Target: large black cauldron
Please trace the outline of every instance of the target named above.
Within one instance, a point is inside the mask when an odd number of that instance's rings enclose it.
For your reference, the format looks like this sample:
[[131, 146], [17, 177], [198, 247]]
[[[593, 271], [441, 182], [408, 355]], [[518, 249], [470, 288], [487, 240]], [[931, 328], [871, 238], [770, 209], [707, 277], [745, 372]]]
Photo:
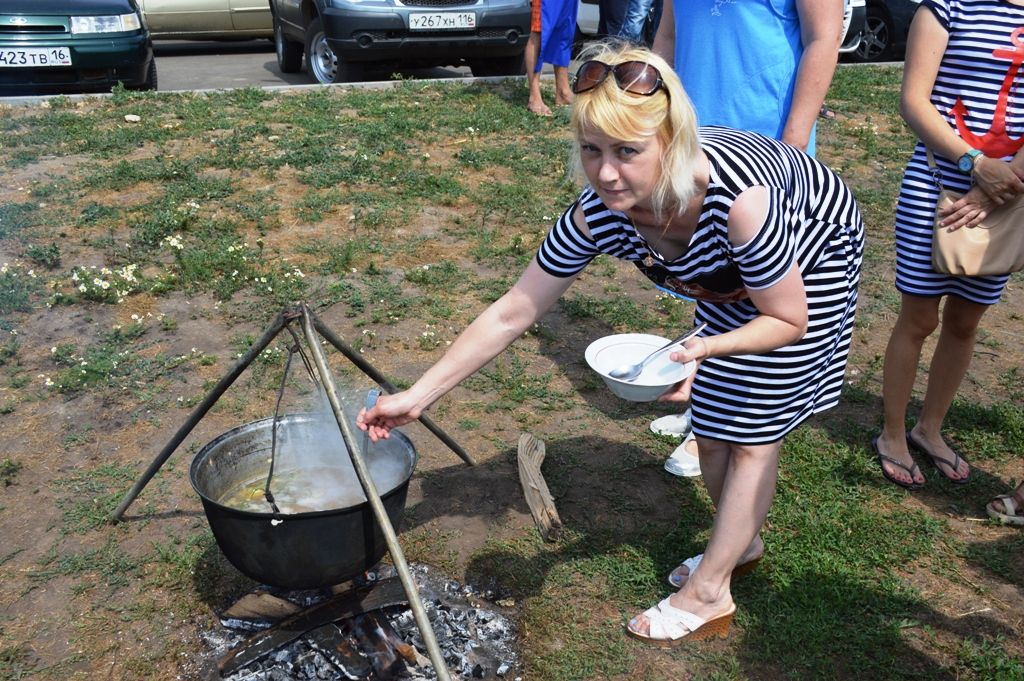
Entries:
[[[383, 557], [388, 545], [361, 488], [357, 489], [362, 502], [343, 508], [306, 512], [274, 514], [268, 504], [265, 512], [243, 511], [223, 505], [221, 501], [239, 486], [256, 480], [261, 487], [270, 467], [272, 418], [268, 418], [235, 428], [217, 437], [196, 455], [189, 470], [192, 485], [201, 498], [211, 530], [224, 556], [246, 576], [265, 584], [292, 589], [313, 588], [341, 583], [373, 567]], [[313, 458], [318, 466], [338, 466], [345, 478], [358, 487], [358, 479], [336, 422], [309, 414], [295, 414], [279, 417], [274, 474], [275, 481], [284, 478], [297, 466], [308, 466]], [[399, 528], [404, 510], [408, 485], [418, 457], [412, 444], [403, 434], [393, 430], [390, 439], [371, 444], [363, 456], [393, 527]]]

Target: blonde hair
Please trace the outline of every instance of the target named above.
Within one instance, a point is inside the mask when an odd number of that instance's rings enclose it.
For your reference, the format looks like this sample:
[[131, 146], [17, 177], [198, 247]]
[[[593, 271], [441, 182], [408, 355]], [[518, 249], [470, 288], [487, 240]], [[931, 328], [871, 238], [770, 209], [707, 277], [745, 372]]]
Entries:
[[613, 65], [630, 61], [644, 62], [659, 70], [664, 87], [651, 96], [635, 95], [619, 88], [612, 74], [596, 88], [575, 95], [571, 116], [571, 124], [575, 134], [569, 166], [577, 180], [586, 179], [582, 169], [580, 144], [583, 133], [586, 129], [596, 130], [611, 137], [636, 142], [655, 135], [663, 147], [660, 176], [655, 185], [652, 198], [655, 217], [661, 222], [671, 207], [682, 213], [696, 192], [695, 175], [700, 155], [696, 113], [676, 74], [664, 59], [648, 49], [626, 43], [605, 41], [588, 45], [578, 57], [579, 62], [594, 60]]

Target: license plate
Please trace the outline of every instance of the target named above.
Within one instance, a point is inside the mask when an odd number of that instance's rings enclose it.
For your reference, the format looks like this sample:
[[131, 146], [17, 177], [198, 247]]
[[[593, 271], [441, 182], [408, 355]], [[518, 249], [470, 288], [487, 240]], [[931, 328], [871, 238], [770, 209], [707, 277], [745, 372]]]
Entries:
[[463, 30], [476, 28], [476, 12], [440, 12], [438, 13], [410, 13], [409, 18], [409, 30], [414, 31], [439, 30]]
[[72, 66], [71, 56], [69, 47], [51, 47], [47, 48], [0, 49], [0, 67], [30, 67], [53, 66]]

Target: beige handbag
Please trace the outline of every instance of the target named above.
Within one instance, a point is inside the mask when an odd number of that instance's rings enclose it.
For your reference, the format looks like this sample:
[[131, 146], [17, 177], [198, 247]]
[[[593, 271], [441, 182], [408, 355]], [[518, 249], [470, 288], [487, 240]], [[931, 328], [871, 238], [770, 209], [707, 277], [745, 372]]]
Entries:
[[1024, 269], [1024, 195], [1020, 195], [991, 211], [981, 224], [967, 228], [962, 227], [952, 232], [940, 225], [939, 211], [959, 199], [962, 195], [942, 188], [932, 153], [928, 149], [927, 154], [929, 165], [940, 191], [935, 213], [932, 250], [932, 266], [938, 272], [959, 276], [984, 276], [1003, 275]]

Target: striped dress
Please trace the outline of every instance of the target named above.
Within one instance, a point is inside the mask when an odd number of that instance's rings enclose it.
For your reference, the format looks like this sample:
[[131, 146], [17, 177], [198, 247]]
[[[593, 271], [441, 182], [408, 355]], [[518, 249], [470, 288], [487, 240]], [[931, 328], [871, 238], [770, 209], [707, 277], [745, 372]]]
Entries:
[[[767, 288], [781, 280], [795, 259], [804, 280], [809, 310], [808, 332], [800, 341], [764, 354], [709, 358], [702, 363], [694, 380], [691, 404], [695, 434], [733, 443], [764, 444], [777, 441], [811, 415], [836, 405], [840, 394], [853, 326], [863, 248], [863, 224], [852, 193], [829, 168], [793, 148], [761, 135], [719, 127], [700, 128], [701, 146], [710, 161], [710, 180], [699, 221], [686, 253], [668, 262], [646, 243], [625, 214], [607, 209], [593, 189], [585, 188], [579, 199], [591, 237], [584, 235], [572, 219], [575, 204], [560, 217], [538, 250], [537, 263], [552, 276], [567, 277], [576, 274], [601, 252], [633, 263], [661, 288], [696, 299], [695, 319], [709, 324], [703, 335], [720, 334], [740, 327], [759, 315], [746, 290]], [[770, 206], [764, 225], [753, 239], [738, 247], [729, 243], [726, 220], [733, 201], [747, 188], [764, 185], [770, 193]]]
[[[954, 131], [989, 157], [1010, 160], [1024, 141], [1024, 75], [1020, 66], [1024, 53], [1024, 8], [995, 0], [926, 0], [918, 11], [932, 11], [948, 33], [948, 44], [940, 64], [931, 96], [932, 103]], [[934, 209], [940, 193], [927, 163], [925, 146], [918, 142], [904, 174], [895, 216], [896, 252], [896, 287], [900, 292], [921, 296], [955, 295], [972, 302], [991, 306], [999, 300], [1008, 276], [958, 277], [937, 273], [932, 269], [931, 256]], [[963, 193], [970, 188], [972, 178], [958, 171], [955, 160], [934, 155], [944, 188]], [[1005, 134], [998, 134], [993, 123], [1000, 113], [1005, 121]]]

